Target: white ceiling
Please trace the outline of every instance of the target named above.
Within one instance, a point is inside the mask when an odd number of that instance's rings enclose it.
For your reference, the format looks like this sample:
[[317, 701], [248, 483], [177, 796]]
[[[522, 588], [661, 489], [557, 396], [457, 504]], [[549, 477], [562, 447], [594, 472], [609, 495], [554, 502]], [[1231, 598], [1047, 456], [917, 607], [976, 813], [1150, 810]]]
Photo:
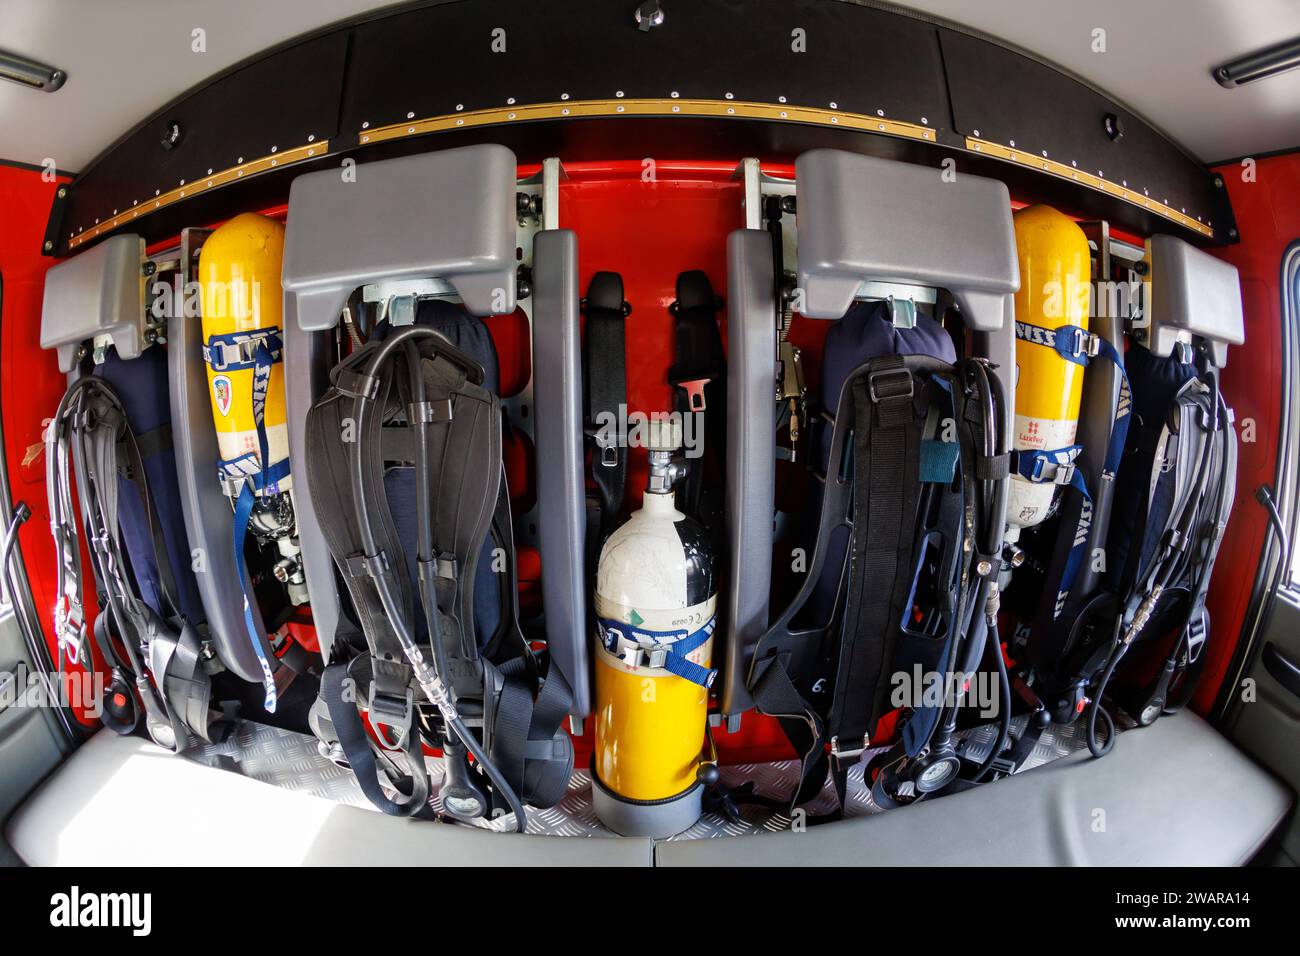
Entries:
[[[0, 159], [38, 164], [50, 157], [61, 171], [77, 172], [117, 138], [183, 92], [244, 59], [288, 39], [375, 8], [393, 5], [398, 0], [0, 0], [0, 48], [65, 70], [69, 76], [63, 88], [51, 94], [0, 81]], [[206, 53], [192, 51], [193, 30], [204, 29]]]
[[[1209, 74], [1212, 68], [1237, 57], [1300, 36], [1300, 0], [966, 0], [898, 0], [897, 4], [976, 29], [1057, 64], [1104, 91], [1152, 123], [1205, 162], [1300, 147], [1300, 69], [1230, 91], [1219, 86]], [[1093, 30], [1105, 29], [1106, 53], [1092, 52]]]
[[[0, 82], [0, 159], [39, 164], [50, 157], [61, 170], [78, 171], [125, 131], [204, 78], [282, 41], [355, 14], [394, 4], [395, 0], [51, 0], [0, 0], [0, 48], [58, 66], [69, 72], [64, 89], [51, 95]], [[1300, 70], [1236, 90], [1223, 90], [1210, 78], [1209, 68], [1236, 56], [1300, 34], [1300, 0], [1086, 0], [903, 0], [902, 5], [972, 27], [1050, 60], [1103, 89], [1207, 161], [1300, 146]], [[1106, 53], [1093, 53], [1091, 48], [1095, 28], [1106, 30]], [[192, 30], [206, 30], [206, 53], [192, 52]], [[670, 26], [673, 5], [694, 0], [662, 0]], [[636, 0], [606, 0], [627, 5], [630, 16]]]

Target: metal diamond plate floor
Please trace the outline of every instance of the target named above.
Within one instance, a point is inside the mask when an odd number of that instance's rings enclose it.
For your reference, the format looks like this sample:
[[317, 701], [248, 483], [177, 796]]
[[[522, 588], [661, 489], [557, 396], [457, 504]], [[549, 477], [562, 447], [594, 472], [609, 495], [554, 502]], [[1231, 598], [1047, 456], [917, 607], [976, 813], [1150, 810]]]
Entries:
[[[219, 745], [192, 740], [185, 758], [283, 788], [366, 809], [372, 809], [349, 770], [341, 768], [319, 753], [315, 738], [295, 732], [244, 721], [228, 739]], [[529, 812], [528, 832], [541, 835], [603, 837], [616, 836], [596, 819], [592, 803], [590, 772], [575, 771], [566, 796], [555, 808]], [[671, 839], [682, 840], [779, 832], [791, 828], [792, 820], [788, 813], [755, 806], [742, 806], [743, 821], [735, 824], [716, 814], [706, 813], [696, 825]], [[723, 782], [732, 786], [753, 782], [755, 794], [785, 801], [793, 789], [798, 767], [793, 760], [770, 763], [734, 765], [722, 768]], [[1085, 748], [1082, 725], [1049, 726], [1020, 773]], [[862, 779], [866, 763], [877, 751], [869, 751], [849, 773], [846, 816], [859, 816], [879, 811], [869, 802], [869, 788]], [[976, 761], [984, 759], [997, 736], [997, 726], [989, 725], [958, 735], [969, 737], [967, 756]], [[818, 799], [806, 806], [810, 814], [832, 811], [835, 802], [829, 780]], [[513, 831], [513, 815], [477, 824], [498, 831]], [[441, 758], [427, 759], [435, 791], [442, 776]], [[1017, 736], [1023, 730], [1027, 717], [1013, 720], [1013, 731]], [[435, 810], [442, 810], [437, 792], [430, 798]]]

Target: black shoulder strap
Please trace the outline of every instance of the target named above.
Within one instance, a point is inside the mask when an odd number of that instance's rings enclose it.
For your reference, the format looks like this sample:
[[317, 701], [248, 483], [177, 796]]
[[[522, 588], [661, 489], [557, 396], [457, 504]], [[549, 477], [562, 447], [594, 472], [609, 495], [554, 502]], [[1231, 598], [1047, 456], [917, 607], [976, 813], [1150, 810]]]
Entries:
[[888, 691], [887, 670], [898, 631], [893, 615], [905, 603], [911, 583], [913, 541], [920, 490], [919, 472], [923, 417], [918, 418], [914, 407], [918, 384], [897, 355], [874, 362], [870, 372], [853, 380], [854, 530], [849, 568], [847, 603], [841, 636], [834, 694], [828, 726], [833, 751], [865, 749], [867, 734], [883, 710]]

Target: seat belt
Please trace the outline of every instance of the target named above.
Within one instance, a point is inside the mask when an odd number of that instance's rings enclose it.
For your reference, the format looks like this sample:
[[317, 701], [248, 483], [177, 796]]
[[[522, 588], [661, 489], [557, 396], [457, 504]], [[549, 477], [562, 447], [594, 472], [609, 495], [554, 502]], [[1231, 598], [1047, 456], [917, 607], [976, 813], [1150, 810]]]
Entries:
[[627, 408], [626, 363], [626, 320], [632, 309], [624, 299], [622, 277], [615, 272], [598, 272], [592, 278], [582, 308], [586, 319], [585, 380], [587, 431], [593, 440], [592, 473], [598, 496], [598, 525], [600, 532], [594, 543], [598, 550], [600, 540], [617, 526], [622, 511], [627, 474], [627, 448], [620, 411]]
[[696, 463], [678, 484], [676, 497], [679, 510], [693, 517], [716, 535], [721, 527], [722, 503], [704, 494], [704, 456], [711, 451], [715, 457], [725, 449], [726, 391], [726, 373], [725, 358], [716, 317], [723, 304], [703, 271], [693, 270], [680, 273], [676, 282], [676, 299], [668, 308], [674, 319], [675, 359], [667, 374], [668, 383], [674, 388], [674, 410], [681, 416], [683, 433], [699, 452]]

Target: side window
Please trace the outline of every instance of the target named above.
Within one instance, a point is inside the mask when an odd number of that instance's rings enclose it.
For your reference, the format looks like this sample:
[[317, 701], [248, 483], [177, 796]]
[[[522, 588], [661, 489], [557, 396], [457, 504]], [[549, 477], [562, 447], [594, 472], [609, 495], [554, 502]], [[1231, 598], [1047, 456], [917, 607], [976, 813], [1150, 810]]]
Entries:
[[1284, 574], [1283, 589], [1300, 596], [1300, 548], [1295, 547], [1300, 530], [1300, 418], [1296, 415], [1300, 405], [1300, 241], [1292, 243], [1284, 257], [1282, 268], [1283, 341], [1285, 368], [1285, 385], [1283, 394], [1284, 432], [1280, 454], [1284, 463], [1282, 472], [1291, 498], [1290, 563]]

